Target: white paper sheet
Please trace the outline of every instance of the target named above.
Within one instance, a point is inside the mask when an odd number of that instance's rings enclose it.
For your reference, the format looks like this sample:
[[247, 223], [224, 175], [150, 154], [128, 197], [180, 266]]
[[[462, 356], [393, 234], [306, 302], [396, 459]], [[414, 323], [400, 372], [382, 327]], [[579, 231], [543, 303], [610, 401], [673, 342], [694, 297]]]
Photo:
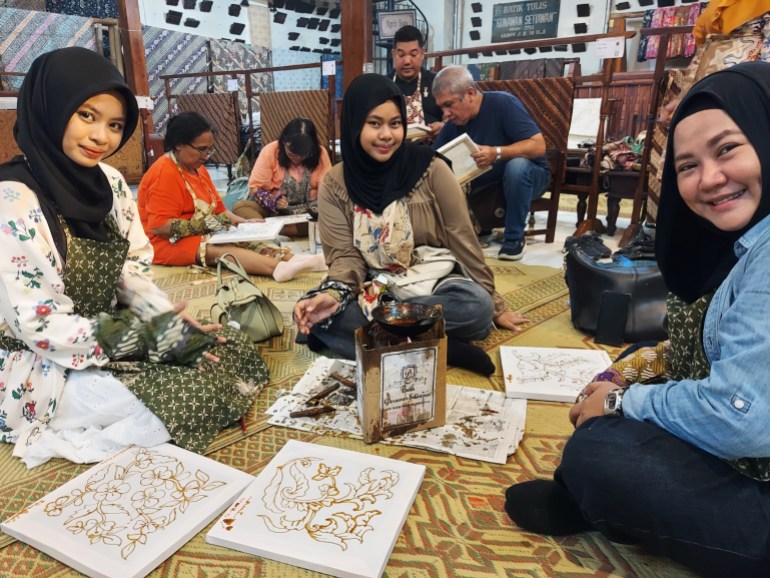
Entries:
[[213, 244], [222, 244], [242, 242], [271, 241], [276, 239], [285, 223], [277, 221], [266, 220], [262, 222], [241, 223], [234, 227], [221, 231], [215, 233], [210, 236], [208, 243]]
[[568, 144], [568, 149], [576, 149], [578, 144], [587, 140], [595, 142], [598, 134], [600, 119], [600, 114], [601, 98], [576, 98], [573, 102], [573, 108], [571, 124], [569, 129]]
[[[445, 426], [413, 432], [385, 439], [379, 443], [420, 448], [493, 463], [505, 464], [508, 456], [514, 453], [523, 435], [526, 417], [526, 404], [524, 400], [507, 399], [504, 393], [449, 384], [447, 388], [447, 422]], [[306, 402], [311, 396], [336, 382], [329, 374], [336, 373], [349, 380], [355, 381], [355, 363], [347, 361], [320, 357], [313, 363], [293, 389], [291, 394], [279, 398], [267, 411], [270, 424], [323, 434], [332, 432], [359, 439], [363, 438], [358, 416], [355, 391], [342, 386], [323, 401], [336, 408], [335, 412], [313, 417], [289, 417], [291, 411], [307, 408]]]
[[500, 346], [500, 353], [507, 397], [549, 401], [574, 402], [577, 396], [595, 375], [607, 369], [611, 363], [609, 355], [604, 350], [591, 350], [529, 347], [514, 347]]

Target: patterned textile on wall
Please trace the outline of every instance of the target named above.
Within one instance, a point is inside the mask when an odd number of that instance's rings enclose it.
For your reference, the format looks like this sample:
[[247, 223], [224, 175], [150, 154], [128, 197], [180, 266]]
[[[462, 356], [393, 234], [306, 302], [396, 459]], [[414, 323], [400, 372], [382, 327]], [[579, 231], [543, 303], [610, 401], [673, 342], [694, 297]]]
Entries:
[[33, 11], [46, 12], [46, 0], [0, 0], [0, 7], [7, 8], [14, 8]]
[[[266, 47], [249, 45], [240, 42], [221, 40], [209, 40], [211, 67], [211, 72], [242, 70], [271, 67], [270, 50]], [[252, 94], [273, 91], [273, 81], [271, 73], [251, 74], [251, 88]], [[238, 93], [239, 107], [242, 123], [248, 123], [248, 105], [245, 93], [245, 75], [239, 74], [237, 78], [239, 89]], [[229, 76], [210, 77], [210, 87], [212, 92], [228, 92], [227, 83]], [[259, 97], [252, 97], [251, 105], [253, 114], [259, 112]]]
[[307, 90], [305, 91], [294, 91], [265, 93], [261, 97], [261, 119], [262, 143], [267, 144], [279, 138], [280, 134], [287, 123], [297, 117], [309, 118], [315, 124], [321, 146], [328, 146], [330, 138], [329, 121], [331, 114], [329, 103], [328, 92], [323, 90]]
[[235, 164], [240, 154], [240, 117], [237, 106], [237, 93], [225, 93], [213, 93], [180, 95], [175, 100], [180, 111], [197, 111], [211, 121], [215, 131], [216, 138], [214, 148], [216, 149], [209, 162], [231, 165]]
[[574, 89], [574, 83], [572, 79], [559, 77], [522, 80], [483, 81], [478, 83], [479, 90], [488, 91], [499, 91], [510, 92], [520, 99], [537, 123], [542, 133], [548, 148], [562, 151], [566, 150], [571, 118]]
[[0, 163], [6, 162], [14, 156], [21, 154], [13, 137], [13, 129], [16, 119], [16, 110], [2, 109], [0, 112]]
[[[762, 17], [751, 21], [738, 28], [728, 37], [717, 35], [709, 35], [705, 42], [696, 52], [685, 72], [670, 72], [667, 88], [661, 103], [662, 107], [683, 96], [694, 83], [708, 75], [741, 62], [760, 60], [770, 55], [762, 49], [768, 42], [768, 34], [770, 30], [770, 12]], [[654, 129], [649, 169], [648, 184], [649, 195], [647, 206], [647, 221], [654, 222], [656, 218], [661, 191], [661, 180], [668, 134], [667, 124], [657, 122]]]
[[[300, 69], [288, 71], [279, 71], [273, 73], [273, 85], [276, 92], [316, 89], [320, 86], [321, 73], [319, 68], [313, 68], [311, 69]], [[319, 62], [319, 56], [316, 54], [285, 49], [274, 49], [272, 52], [272, 66], [276, 67]]]
[[[639, 40], [637, 55], [637, 62], [643, 62], [647, 60], [646, 56], [648, 43], [650, 37], [646, 36], [642, 36]], [[652, 25], [652, 20], [655, 10], [646, 10], [643, 18], [642, 23], [640, 28], [650, 28]]]
[[564, 70], [564, 58], [543, 58], [530, 60], [510, 61], [501, 63], [500, 68], [500, 80], [509, 80], [524, 79], [541, 78], [557, 76], [558, 77], [563, 76]]
[[[700, 14], [706, 8], [707, 2], [703, 2], [682, 6], [649, 10], [645, 12], [641, 28], [694, 25]], [[690, 34], [677, 34], [671, 36], [667, 51], [667, 58], [680, 57], [692, 57], [696, 49], [694, 36]], [[659, 36], [647, 36], [640, 38], [637, 56], [637, 61], [641, 62], [657, 57], [657, 50], [660, 38]]]
[[[88, 18], [8, 8], [0, 11], [0, 52], [3, 56], [5, 70], [26, 73], [34, 59], [41, 54], [60, 48], [72, 46], [79, 46], [94, 50], [95, 46], [95, 36], [92, 22]], [[6, 89], [17, 90], [21, 87], [22, 77], [5, 77]]]
[[46, 0], [44, 10], [48, 12], [82, 16], [93, 18], [118, 18], [118, 7], [117, 0]]
[[[344, 95], [343, 83], [342, 66], [340, 62], [341, 60], [341, 54], [337, 53], [332, 54], [325, 54], [321, 55], [321, 62], [332, 61], [337, 61], [335, 72], [335, 98], [342, 99]], [[321, 88], [327, 90], [329, 87], [329, 76], [321, 76]]]
[[[155, 132], [163, 135], [170, 115], [164, 80], [159, 76], [208, 71], [208, 51], [206, 38], [194, 35], [155, 27], [143, 26], [142, 31], [144, 44], [150, 94], [154, 102], [153, 117]], [[207, 89], [206, 77], [194, 77], [171, 79], [172, 95], [198, 93], [205, 93]]]
[[[144, 172], [143, 167], [143, 136], [140, 124], [126, 145], [115, 155], [105, 160], [105, 163], [114, 167], [119, 170], [130, 184], [135, 184], [139, 182]], [[13, 137], [13, 129], [16, 119], [16, 110], [4, 109], [0, 111], [0, 164], [21, 153]]]
[[126, 179], [129, 184], [139, 184], [144, 173], [144, 143], [142, 127], [141, 121], [131, 137], [120, 151], [114, 155], [106, 159], [104, 162], [120, 171]]

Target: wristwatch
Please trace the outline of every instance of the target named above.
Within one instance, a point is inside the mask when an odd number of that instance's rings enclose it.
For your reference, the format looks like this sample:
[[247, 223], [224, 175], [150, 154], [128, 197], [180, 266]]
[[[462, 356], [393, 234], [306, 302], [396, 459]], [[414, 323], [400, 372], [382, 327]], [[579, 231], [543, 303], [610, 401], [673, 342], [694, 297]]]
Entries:
[[623, 388], [616, 388], [608, 392], [604, 400], [604, 415], [623, 415], [622, 406], [622, 398], [625, 391]]
[[495, 150], [496, 150], [496, 161], [494, 162], [499, 162], [502, 158], [502, 150], [501, 146], [497, 146]]

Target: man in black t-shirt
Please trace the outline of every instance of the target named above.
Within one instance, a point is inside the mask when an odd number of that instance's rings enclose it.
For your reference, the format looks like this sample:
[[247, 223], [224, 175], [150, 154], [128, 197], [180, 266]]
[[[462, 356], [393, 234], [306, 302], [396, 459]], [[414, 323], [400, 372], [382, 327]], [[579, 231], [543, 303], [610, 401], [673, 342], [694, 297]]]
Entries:
[[431, 129], [430, 137], [436, 136], [443, 126], [441, 109], [437, 105], [430, 88], [436, 74], [422, 67], [425, 57], [424, 40], [420, 31], [413, 26], [404, 26], [394, 34], [392, 54], [394, 68], [391, 77], [404, 95], [406, 99], [408, 124], [417, 124], [426, 126]]

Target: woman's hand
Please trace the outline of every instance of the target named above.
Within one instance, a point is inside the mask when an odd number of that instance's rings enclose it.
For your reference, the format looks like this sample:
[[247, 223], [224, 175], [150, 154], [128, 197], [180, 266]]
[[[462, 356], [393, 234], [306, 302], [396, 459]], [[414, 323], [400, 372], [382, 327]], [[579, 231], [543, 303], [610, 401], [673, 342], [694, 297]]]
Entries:
[[497, 327], [517, 332], [521, 330], [519, 326], [521, 324], [528, 323], [529, 321], [526, 317], [518, 313], [510, 311], [507, 311], [494, 318], [494, 322]]
[[[186, 308], [187, 302], [185, 301], [174, 306], [174, 311], [182, 317], [187, 323], [204, 333], [208, 333], [220, 331], [222, 329], [222, 325], [218, 323], [202, 324], [197, 320], [182, 312]], [[203, 353], [204, 359], [212, 363], [219, 363], [221, 358], [207, 351]], [[219, 344], [223, 344], [227, 342], [226, 338], [222, 336], [217, 336], [215, 341]]]
[[288, 201], [285, 195], [282, 195], [277, 198], [276, 203], [276, 208], [279, 209], [284, 209], [288, 207]]
[[307, 335], [315, 324], [323, 321], [331, 316], [339, 308], [340, 304], [330, 293], [319, 293], [310, 298], [299, 301], [295, 306], [293, 313], [300, 333]]
[[590, 383], [585, 387], [570, 410], [569, 415], [570, 420], [574, 427], [579, 427], [586, 420], [593, 417], [604, 415], [604, 401], [607, 394], [610, 391], [619, 387], [614, 382], [600, 381]]

